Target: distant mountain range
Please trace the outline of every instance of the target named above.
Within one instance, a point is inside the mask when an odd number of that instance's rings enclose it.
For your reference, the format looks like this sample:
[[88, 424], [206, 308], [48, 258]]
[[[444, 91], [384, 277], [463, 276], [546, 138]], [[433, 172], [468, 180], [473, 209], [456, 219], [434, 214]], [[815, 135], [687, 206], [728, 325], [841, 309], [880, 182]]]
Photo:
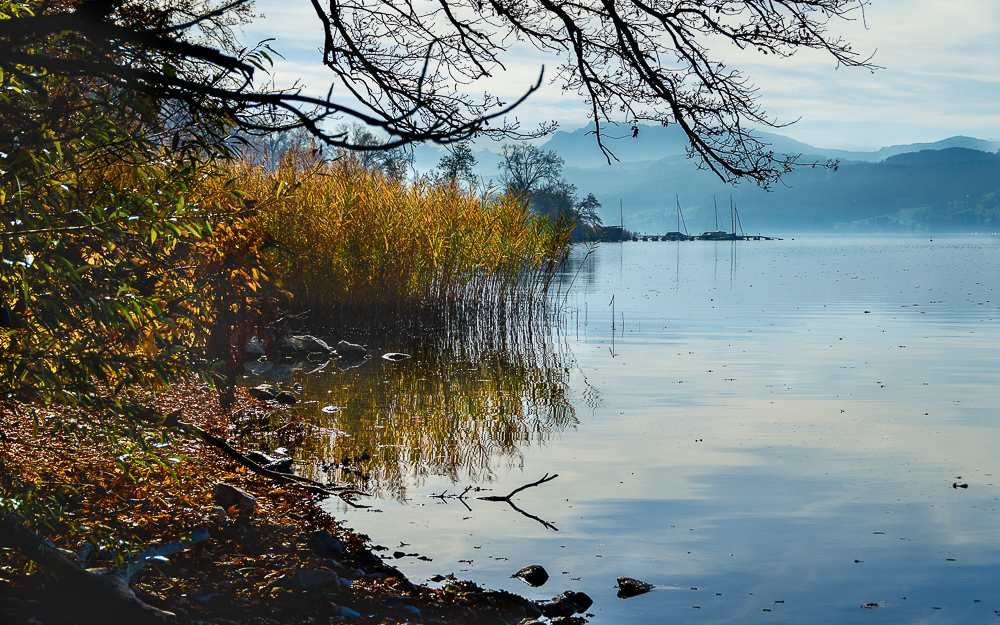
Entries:
[[[719, 227], [730, 231], [730, 196], [746, 232], [774, 234], [816, 231], [901, 232], [1000, 231], [1000, 142], [960, 136], [933, 143], [890, 146], [873, 152], [855, 152], [814, 147], [774, 133], [758, 134], [778, 154], [802, 154], [802, 162], [840, 160], [837, 169], [803, 167], [785, 176], [772, 192], [765, 192], [749, 183], [729, 186], [685, 156], [686, 140], [680, 128], [643, 126], [634, 140], [630, 132], [609, 130], [607, 144], [620, 161], [609, 165], [588, 128], [556, 133], [541, 148], [556, 151], [565, 161], [564, 178], [576, 185], [581, 196], [592, 191], [604, 207], [602, 216], [607, 224], [618, 224], [621, 205], [626, 229], [654, 234], [676, 229], [675, 195], [679, 198], [689, 230], [694, 233], [715, 229], [715, 205], [719, 206]], [[478, 173], [487, 180], [499, 178], [499, 156], [487, 150], [476, 151]], [[417, 168], [427, 171], [435, 166], [442, 153], [427, 145], [416, 148]]]

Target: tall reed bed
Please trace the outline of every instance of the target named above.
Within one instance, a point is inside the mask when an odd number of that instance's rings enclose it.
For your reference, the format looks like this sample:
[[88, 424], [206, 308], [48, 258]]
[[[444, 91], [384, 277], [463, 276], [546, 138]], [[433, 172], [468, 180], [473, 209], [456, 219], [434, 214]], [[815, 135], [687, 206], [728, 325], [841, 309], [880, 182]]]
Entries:
[[248, 163], [237, 166], [241, 192], [256, 200], [259, 209], [249, 224], [276, 242], [266, 258], [285, 291], [291, 294], [295, 310], [310, 310], [329, 321], [345, 321], [362, 316], [369, 320], [417, 314], [441, 318], [459, 313], [477, 316], [541, 301], [568, 252], [571, 223], [556, 223], [532, 213], [525, 202], [511, 195], [497, 196], [485, 190], [466, 191], [457, 185], [422, 179], [402, 182], [363, 167], [350, 156], [334, 162], [309, 163], [303, 154], [290, 154], [277, 170], [269, 173]]

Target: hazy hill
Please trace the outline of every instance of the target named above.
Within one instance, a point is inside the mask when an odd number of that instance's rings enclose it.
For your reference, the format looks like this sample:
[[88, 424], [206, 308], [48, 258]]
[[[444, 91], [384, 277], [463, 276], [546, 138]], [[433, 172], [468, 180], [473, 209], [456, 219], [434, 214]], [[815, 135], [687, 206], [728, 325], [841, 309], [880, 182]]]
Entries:
[[[607, 224], [618, 224], [621, 205], [626, 228], [652, 234], [676, 229], [675, 195], [679, 197], [690, 232], [698, 233], [715, 228], [715, 202], [719, 204], [720, 226], [728, 230], [730, 197], [738, 208], [742, 224], [746, 232], [785, 233], [812, 231], [967, 231], [1000, 230], [1000, 169], [999, 142], [959, 136], [933, 143], [891, 146], [872, 152], [854, 152], [817, 148], [777, 134], [761, 133], [761, 137], [778, 153], [803, 154], [802, 161], [841, 160], [837, 169], [803, 167], [786, 176], [772, 192], [765, 192], [748, 183], [729, 187], [685, 157], [685, 140], [678, 128], [643, 126], [634, 140], [629, 132], [608, 132], [623, 138], [607, 140], [619, 161], [609, 165], [586, 128], [556, 133], [541, 147], [556, 151], [565, 160], [564, 178], [576, 185], [581, 196], [592, 191], [605, 208], [601, 214]], [[480, 164], [477, 170], [486, 180], [499, 178], [498, 156], [486, 150], [475, 153]], [[431, 148], [417, 148], [418, 168], [425, 171], [436, 165], [441, 153]]]
[[[989, 152], [1000, 150], [1000, 142], [959, 136], [932, 143], [923, 143], [885, 147], [873, 152], [860, 152], [821, 148], [809, 145], [779, 134], [760, 132], [756, 134], [778, 154], [802, 154], [805, 161], [810, 156], [822, 159], [838, 159], [844, 161], [878, 162], [897, 154], [957, 147]], [[632, 138], [629, 127], [612, 127], [605, 131], [605, 142], [620, 162], [656, 161], [672, 156], [684, 155], [688, 141], [679, 126], [673, 125], [667, 127], [640, 125], [638, 137]], [[562, 156], [567, 166], [586, 168], [595, 168], [607, 165], [607, 160], [597, 146], [592, 125], [570, 132], [558, 131], [543, 145], [543, 149], [554, 150]]]
[[851, 163], [841, 165], [836, 171], [823, 168], [804, 168], [787, 175], [782, 186], [769, 193], [750, 185], [726, 186], [708, 172], [697, 170], [689, 160], [666, 159], [626, 173], [609, 168], [595, 170], [567, 169], [566, 177], [583, 190], [592, 191], [604, 205], [606, 222], [617, 223], [619, 201], [623, 204], [626, 227], [637, 231], [658, 232], [675, 229], [675, 195], [679, 196], [689, 229], [694, 233], [714, 229], [715, 201], [720, 205], [720, 225], [728, 229], [730, 196], [736, 205], [745, 231], [778, 233], [839, 230], [880, 231], [973, 230], [1000, 229], [995, 207], [985, 196], [1000, 189], [1000, 156], [954, 147], [948, 150], [895, 156], [882, 163]]

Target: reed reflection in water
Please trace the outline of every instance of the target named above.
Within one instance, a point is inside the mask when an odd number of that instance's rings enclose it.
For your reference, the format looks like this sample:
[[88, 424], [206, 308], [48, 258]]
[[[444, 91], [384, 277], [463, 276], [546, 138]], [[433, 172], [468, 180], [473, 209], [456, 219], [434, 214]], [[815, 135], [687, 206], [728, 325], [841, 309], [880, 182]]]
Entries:
[[[525, 447], [544, 446], [551, 436], [578, 424], [574, 408], [567, 399], [570, 354], [559, 338], [560, 324], [543, 310], [533, 310], [508, 325], [501, 316], [416, 337], [373, 337], [365, 342], [372, 357], [357, 366], [342, 371], [335, 363], [277, 367], [249, 367], [288, 387], [301, 383], [300, 401], [293, 413], [272, 417], [268, 426], [247, 435], [243, 442], [270, 451], [284, 446], [292, 456], [314, 463], [297, 471], [308, 476], [350, 483], [375, 496], [405, 499], [407, 486], [421, 486], [428, 475], [445, 475], [452, 481], [490, 482], [495, 467], [506, 470], [520, 465]], [[380, 357], [387, 352], [406, 353], [411, 358], [395, 362]], [[245, 381], [252, 386], [266, 376], [251, 376]]]

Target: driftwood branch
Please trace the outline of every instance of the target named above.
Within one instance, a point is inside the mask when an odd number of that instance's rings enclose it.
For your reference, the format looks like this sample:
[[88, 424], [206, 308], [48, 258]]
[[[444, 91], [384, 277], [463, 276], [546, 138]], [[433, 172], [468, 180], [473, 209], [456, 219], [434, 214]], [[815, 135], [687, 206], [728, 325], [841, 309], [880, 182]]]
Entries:
[[114, 622], [158, 625], [175, 622], [177, 615], [142, 602], [129, 586], [132, 577], [153, 559], [175, 553], [210, 538], [208, 530], [199, 529], [173, 543], [147, 550], [119, 569], [85, 569], [64, 551], [52, 545], [36, 532], [25, 525], [25, 520], [17, 514], [9, 514], [0, 520], [0, 545], [17, 549], [37, 563], [43, 565], [56, 574], [66, 591], [63, 604], [77, 616], [87, 611], [99, 614], [105, 622]]
[[353, 507], [360, 508], [366, 508], [371, 507], [355, 503], [349, 498], [353, 495], [360, 495], [367, 496], [367, 494], [349, 487], [339, 487], [327, 485], [314, 480], [290, 473], [282, 473], [268, 469], [248, 458], [220, 438], [209, 433], [196, 425], [178, 420], [181, 411], [177, 410], [165, 416], [164, 426], [180, 430], [207, 444], [214, 447], [230, 458], [257, 474], [270, 479], [298, 487], [312, 494], [318, 494], [338, 497]]
[[546, 473], [542, 478], [534, 482], [527, 484], [515, 489], [505, 496], [495, 496], [477, 497], [478, 500], [491, 501], [504, 501], [519, 513], [540, 523], [547, 528], [555, 531], [559, 529], [552, 524], [542, 519], [523, 510], [513, 503], [512, 498], [515, 494], [532, 487], [538, 486], [556, 478], [559, 474], [554, 474], [550, 476]]
[[518, 493], [529, 488], [537, 486], [552, 480], [559, 476], [556, 473], [550, 476], [546, 473], [542, 478], [534, 482], [522, 486], [512, 491], [507, 496], [494, 496], [476, 497], [476, 499], [487, 501], [505, 501], [510, 503], [513, 496]]
[[[520, 508], [512, 501], [512, 497], [523, 490], [543, 484], [556, 478], [558, 474], [549, 475], [545, 474], [542, 478], [534, 482], [527, 484], [515, 489], [505, 496], [488, 496], [476, 497], [473, 499], [484, 501], [501, 501], [505, 502], [518, 512], [524, 516], [540, 523], [547, 528], [557, 532], [559, 530], [554, 525], [538, 517], [527, 512]], [[468, 486], [459, 494], [448, 495], [446, 490], [439, 494], [432, 494], [427, 497], [440, 499], [444, 501], [451, 498], [460, 501], [471, 513], [472, 509], [468, 504], [465, 495], [474, 487]], [[476, 492], [481, 489], [475, 488]]]

